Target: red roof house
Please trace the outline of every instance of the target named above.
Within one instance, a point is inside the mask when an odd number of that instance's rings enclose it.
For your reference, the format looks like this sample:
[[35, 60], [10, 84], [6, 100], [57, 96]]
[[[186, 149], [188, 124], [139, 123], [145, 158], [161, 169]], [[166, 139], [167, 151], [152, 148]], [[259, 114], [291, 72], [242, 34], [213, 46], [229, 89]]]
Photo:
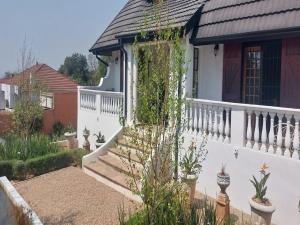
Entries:
[[71, 126], [76, 129], [77, 125], [77, 84], [65, 75], [59, 73], [59, 72], [45, 64], [37, 64], [26, 70], [19, 75], [14, 76], [8, 78], [0, 79], [0, 84], [3, 84], [7, 86], [18, 86], [18, 80], [21, 78], [33, 76], [37, 80], [45, 87], [45, 91], [41, 95], [41, 103], [45, 110], [43, 117], [43, 132], [49, 134], [53, 132], [52, 128], [54, 123], [59, 122], [63, 123], [66, 126]]

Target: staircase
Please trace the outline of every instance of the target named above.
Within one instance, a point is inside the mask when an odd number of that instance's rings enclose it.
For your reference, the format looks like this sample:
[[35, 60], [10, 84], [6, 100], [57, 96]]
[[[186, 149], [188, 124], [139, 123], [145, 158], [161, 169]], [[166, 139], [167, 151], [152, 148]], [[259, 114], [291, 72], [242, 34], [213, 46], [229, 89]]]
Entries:
[[[120, 192], [126, 196], [132, 199], [140, 201], [139, 197], [133, 194], [132, 194], [131, 190], [137, 186], [140, 188], [140, 178], [142, 169], [142, 165], [141, 160], [143, 161], [147, 155], [143, 149], [142, 145], [138, 144], [139, 138], [133, 138], [131, 134], [125, 130], [122, 136], [119, 136], [115, 143], [110, 147], [105, 155], [101, 155], [95, 160], [84, 165], [83, 170], [88, 174], [92, 176], [103, 183]], [[133, 176], [137, 179], [133, 179], [132, 175]], [[138, 182], [134, 183], [134, 180]]]

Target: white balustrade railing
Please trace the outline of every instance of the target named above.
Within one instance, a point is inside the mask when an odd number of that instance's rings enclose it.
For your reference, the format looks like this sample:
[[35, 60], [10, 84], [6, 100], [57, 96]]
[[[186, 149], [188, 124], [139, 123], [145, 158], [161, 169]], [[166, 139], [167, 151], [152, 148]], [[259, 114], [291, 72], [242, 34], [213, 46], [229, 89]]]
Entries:
[[247, 109], [245, 110], [247, 119], [246, 124], [246, 146], [253, 149], [263, 151], [267, 153], [281, 155], [290, 158], [299, 159], [299, 152], [300, 148], [299, 143], [299, 130], [300, 110], [287, 108], [275, 107], [260, 106], [254, 105], [253, 106], [249, 105]]
[[207, 135], [212, 139], [227, 142], [225, 143], [230, 143], [231, 131], [231, 105], [228, 105], [221, 102], [197, 99], [187, 99], [186, 110], [187, 126], [187, 130], [190, 131], [199, 133]]
[[121, 93], [107, 92], [103, 92], [105, 93], [101, 93], [100, 98], [100, 112], [102, 113], [118, 115], [122, 112], [123, 102], [123, 94]]
[[90, 89], [86, 89], [82, 88], [83, 89], [79, 89], [79, 93], [80, 97], [79, 96], [80, 104], [80, 109], [81, 109], [98, 112], [100, 114], [118, 115], [124, 110], [122, 109], [123, 105], [124, 97], [123, 93], [117, 92], [109, 92]]
[[[248, 148], [282, 156], [299, 160], [300, 154], [300, 136], [299, 131], [300, 113], [299, 109], [253, 105], [232, 103], [188, 98], [186, 108], [187, 130], [199, 134], [205, 134], [213, 140], [222, 141], [233, 144], [240, 143]], [[236, 143], [231, 143], [233, 138]]]
[[88, 92], [82, 91], [80, 91], [80, 108], [83, 109], [92, 110], [96, 110], [96, 95], [97, 94]]

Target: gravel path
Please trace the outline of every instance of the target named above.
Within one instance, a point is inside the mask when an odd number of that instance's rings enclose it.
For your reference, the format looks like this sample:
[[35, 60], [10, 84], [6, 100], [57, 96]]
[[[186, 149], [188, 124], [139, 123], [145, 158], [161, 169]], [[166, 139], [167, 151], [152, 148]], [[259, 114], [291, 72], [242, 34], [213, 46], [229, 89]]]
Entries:
[[68, 168], [40, 176], [14, 185], [18, 191], [24, 198], [38, 215], [45, 225], [111, 225], [118, 224], [118, 208], [123, 206], [127, 210], [134, 211], [138, 205], [114, 190], [97, 181], [93, 178], [85, 174], [78, 168], [68, 166]]

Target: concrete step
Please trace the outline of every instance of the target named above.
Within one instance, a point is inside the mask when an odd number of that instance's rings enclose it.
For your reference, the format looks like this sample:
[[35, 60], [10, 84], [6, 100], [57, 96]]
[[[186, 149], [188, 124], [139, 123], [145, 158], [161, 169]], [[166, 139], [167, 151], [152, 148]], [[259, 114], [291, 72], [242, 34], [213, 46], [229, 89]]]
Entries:
[[120, 186], [128, 190], [130, 190], [130, 178], [126, 175], [118, 171], [104, 163], [100, 161], [95, 161], [97, 162], [92, 162], [84, 166], [85, 168], [102, 177], [114, 183], [115, 184]]
[[129, 164], [125, 161], [123, 161], [118, 157], [113, 157], [112, 155], [108, 154], [98, 157], [99, 161], [113, 168], [119, 172], [129, 176], [134, 175], [136, 179], [137, 178], [140, 178], [139, 172], [138, 169], [140, 169], [136, 166], [135, 166], [131, 168]]
[[141, 142], [135, 143], [133, 143], [137, 141], [126, 140], [125, 138], [121, 138], [116, 141], [116, 146], [121, 149], [126, 151], [127, 150], [131, 150], [136, 152], [138, 151], [142, 153], [149, 153], [152, 146], [146, 143], [142, 144]]
[[111, 154], [120, 158], [122, 159], [120, 160], [127, 160], [128, 162], [141, 164], [141, 161], [139, 156], [143, 156], [144, 155], [139, 155], [138, 152], [131, 151], [127, 149], [122, 149], [114, 147], [108, 150], [108, 154]]
[[[132, 142], [132, 139], [137, 142], [140, 142], [145, 141], [149, 138], [147, 136], [143, 136], [145, 135], [143, 131], [139, 132], [137, 130], [131, 131], [131, 130], [127, 128], [128, 129], [123, 132], [123, 138], [128, 142]], [[153, 140], [152, 139], [152, 144], [158, 143]]]

